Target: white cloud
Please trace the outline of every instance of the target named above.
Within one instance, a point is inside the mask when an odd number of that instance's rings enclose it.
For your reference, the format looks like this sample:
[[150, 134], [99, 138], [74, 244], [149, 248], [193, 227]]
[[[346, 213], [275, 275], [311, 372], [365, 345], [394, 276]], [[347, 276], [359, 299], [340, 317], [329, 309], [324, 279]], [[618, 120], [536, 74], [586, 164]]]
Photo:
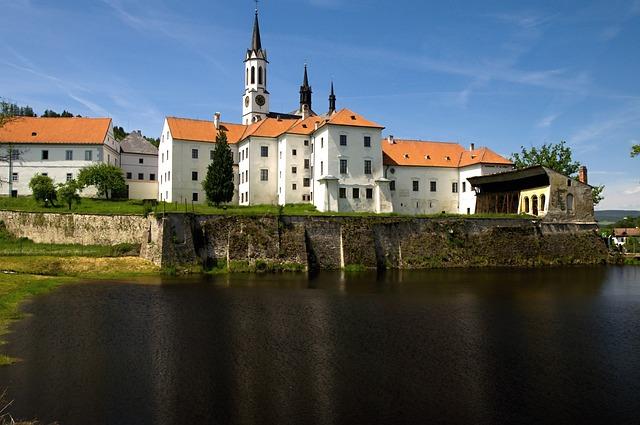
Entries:
[[542, 128], [546, 128], [550, 127], [553, 123], [559, 116], [561, 114], [552, 114], [542, 118], [537, 124], [537, 127]]
[[594, 123], [574, 133], [570, 140], [572, 144], [579, 144], [598, 139], [602, 136], [618, 129], [631, 123], [640, 122], [640, 104], [632, 104], [631, 106], [620, 111], [616, 114], [604, 119], [598, 120]]

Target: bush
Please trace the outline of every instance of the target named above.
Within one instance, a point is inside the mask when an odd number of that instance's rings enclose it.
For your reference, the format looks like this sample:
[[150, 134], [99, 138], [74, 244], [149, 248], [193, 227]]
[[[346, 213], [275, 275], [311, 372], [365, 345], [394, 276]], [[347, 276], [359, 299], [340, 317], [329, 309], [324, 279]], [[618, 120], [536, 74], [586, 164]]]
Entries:
[[29, 182], [29, 187], [33, 194], [34, 199], [38, 202], [43, 202], [45, 207], [49, 204], [54, 205], [56, 198], [56, 192], [55, 187], [51, 178], [40, 174], [36, 174]]
[[126, 184], [121, 169], [112, 165], [102, 163], [83, 168], [78, 175], [78, 183], [80, 187], [95, 186], [99, 196], [104, 197], [107, 199], [120, 198], [126, 191]]
[[68, 205], [70, 211], [73, 203], [79, 204], [81, 200], [80, 196], [78, 192], [80, 188], [76, 180], [73, 179], [64, 184], [60, 184], [57, 191], [58, 196], [61, 201]]

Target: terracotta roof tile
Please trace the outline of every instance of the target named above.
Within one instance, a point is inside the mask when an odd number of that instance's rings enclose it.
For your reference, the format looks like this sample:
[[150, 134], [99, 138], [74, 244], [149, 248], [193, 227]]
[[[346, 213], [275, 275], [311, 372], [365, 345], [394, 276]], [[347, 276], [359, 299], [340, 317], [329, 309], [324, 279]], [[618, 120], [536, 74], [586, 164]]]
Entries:
[[0, 143], [58, 144], [103, 144], [111, 125], [111, 118], [54, 118], [20, 117], [11, 120], [0, 128]]
[[303, 135], [308, 135], [312, 134], [315, 130], [315, 125], [322, 126], [326, 118], [322, 116], [313, 116], [306, 119], [297, 121], [295, 125], [290, 128], [287, 133]]
[[384, 165], [424, 166], [457, 168], [470, 165], [482, 163], [497, 164], [511, 164], [511, 162], [487, 148], [482, 148], [471, 151], [465, 150], [460, 144], [452, 142], [443, 142], [408, 140], [395, 139], [393, 144], [389, 143], [387, 139], [382, 141], [383, 157]]
[[[172, 117], [166, 117], [173, 139], [215, 143], [217, 132], [213, 121], [191, 119]], [[242, 138], [247, 126], [240, 124], [227, 123], [221, 122], [220, 128], [226, 131], [228, 143], [233, 144], [238, 143]]]
[[326, 123], [335, 125], [339, 125], [361, 127], [365, 127], [378, 128], [383, 129], [384, 127], [372, 121], [367, 120], [362, 116], [348, 109], [343, 109], [330, 116]]
[[300, 120], [294, 119], [287, 119], [267, 118], [250, 125], [242, 136], [242, 139], [252, 136], [259, 137], [266, 137], [273, 138], [278, 137], [286, 132]]

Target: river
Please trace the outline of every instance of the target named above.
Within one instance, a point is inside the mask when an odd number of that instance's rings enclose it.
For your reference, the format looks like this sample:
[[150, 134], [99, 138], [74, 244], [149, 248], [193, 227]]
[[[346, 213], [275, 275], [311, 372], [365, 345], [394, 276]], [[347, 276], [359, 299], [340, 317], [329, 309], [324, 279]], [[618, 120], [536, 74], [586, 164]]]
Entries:
[[67, 286], [34, 299], [23, 307], [31, 315], [13, 325], [4, 351], [23, 360], [19, 364], [0, 368], [0, 387], [5, 387], [15, 401], [11, 409], [15, 416], [69, 424], [276, 424], [596, 423], [635, 424], [640, 418], [640, 267], [602, 267], [539, 269], [488, 269], [344, 274], [226, 275], [201, 278], [151, 278], [128, 282], [91, 282]]

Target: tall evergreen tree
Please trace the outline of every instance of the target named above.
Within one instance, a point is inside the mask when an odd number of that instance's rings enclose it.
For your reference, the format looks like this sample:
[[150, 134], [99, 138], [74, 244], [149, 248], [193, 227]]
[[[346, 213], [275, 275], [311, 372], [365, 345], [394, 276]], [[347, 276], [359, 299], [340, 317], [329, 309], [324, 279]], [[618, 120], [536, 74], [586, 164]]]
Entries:
[[216, 138], [216, 145], [214, 149], [212, 162], [209, 164], [206, 177], [202, 185], [209, 203], [218, 206], [222, 203], [230, 202], [233, 198], [234, 191], [233, 174], [233, 157], [227, 141], [226, 132], [220, 131]]

